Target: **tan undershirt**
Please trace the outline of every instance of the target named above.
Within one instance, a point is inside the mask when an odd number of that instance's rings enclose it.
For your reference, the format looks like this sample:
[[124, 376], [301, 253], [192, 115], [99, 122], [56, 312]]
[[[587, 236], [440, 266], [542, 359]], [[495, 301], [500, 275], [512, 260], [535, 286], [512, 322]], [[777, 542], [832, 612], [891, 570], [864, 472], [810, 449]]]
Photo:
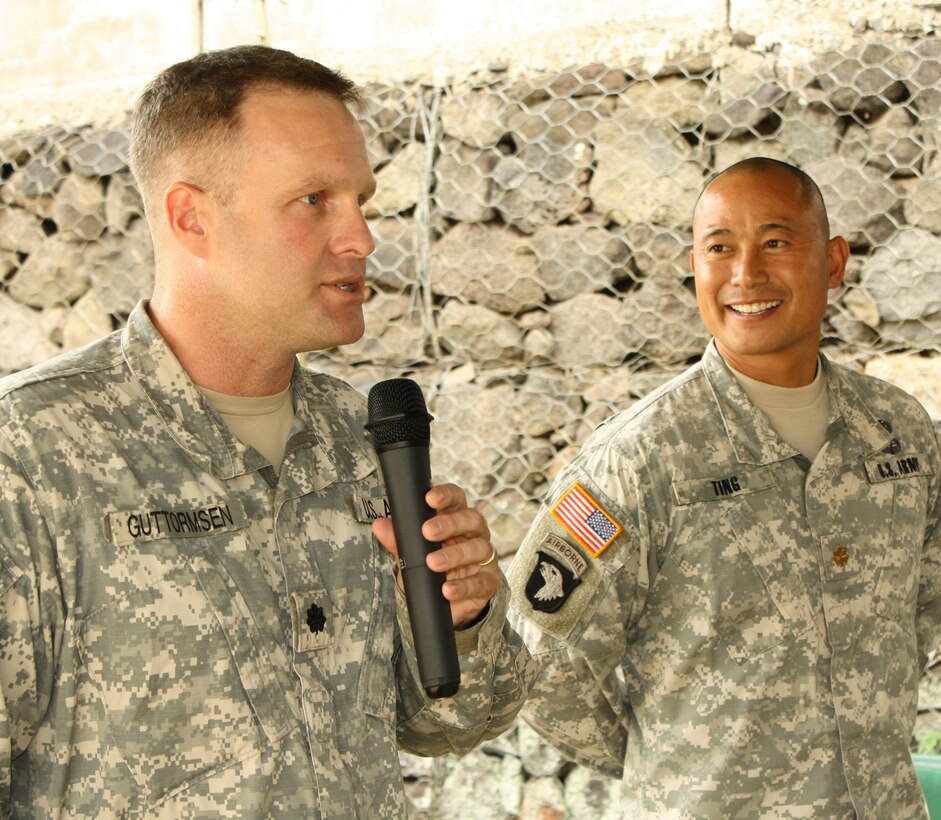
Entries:
[[747, 396], [766, 416], [775, 430], [785, 442], [801, 453], [812, 462], [822, 446], [825, 439], [828, 422], [828, 398], [823, 369], [818, 363], [816, 376], [812, 383], [802, 387], [790, 388], [773, 385], [754, 380], [730, 367]]
[[233, 396], [198, 387], [200, 392], [220, 415], [233, 435], [243, 443], [255, 449], [269, 460], [275, 472], [279, 472], [294, 415], [290, 386], [275, 395], [255, 397]]

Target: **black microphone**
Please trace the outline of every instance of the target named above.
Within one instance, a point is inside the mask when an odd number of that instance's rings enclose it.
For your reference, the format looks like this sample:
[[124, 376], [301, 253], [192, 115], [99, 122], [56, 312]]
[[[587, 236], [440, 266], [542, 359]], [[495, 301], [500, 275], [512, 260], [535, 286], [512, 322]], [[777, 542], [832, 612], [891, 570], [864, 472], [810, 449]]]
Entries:
[[425, 563], [426, 555], [439, 548], [440, 544], [428, 541], [421, 533], [422, 524], [435, 514], [424, 499], [431, 486], [429, 451], [431, 416], [428, 412], [419, 386], [411, 379], [397, 378], [376, 383], [369, 391], [367, 429], [379, 458], [389, 500], [408, 612], [411, 622], [421, 682], [430, 698], [450, 697], [457, 692], [460, 682], [460, 670], [450, 606], [441, 589], [446, 574], [430, 570]]

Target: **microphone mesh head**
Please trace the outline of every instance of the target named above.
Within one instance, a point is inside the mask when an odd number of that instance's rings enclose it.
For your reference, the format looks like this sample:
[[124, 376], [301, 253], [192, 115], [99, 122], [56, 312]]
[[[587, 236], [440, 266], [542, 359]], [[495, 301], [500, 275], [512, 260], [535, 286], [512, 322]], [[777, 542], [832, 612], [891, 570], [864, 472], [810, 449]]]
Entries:
[[411, 442], [426, 443], [430, 442], [430, 423], [432, 416], [428, 413], [421, 389], [414, 381], [404, 378], [384, 380], [376, 384], [370, 390], [368, 396], [368, 422], [366, 426], [377, 449], [401, 442]]

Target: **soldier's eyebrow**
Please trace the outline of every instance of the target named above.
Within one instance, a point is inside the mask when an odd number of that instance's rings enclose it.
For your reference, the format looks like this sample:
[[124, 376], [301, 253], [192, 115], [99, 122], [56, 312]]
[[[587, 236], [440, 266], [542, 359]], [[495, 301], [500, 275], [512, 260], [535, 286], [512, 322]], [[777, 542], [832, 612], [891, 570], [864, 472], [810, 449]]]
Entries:
[[701, 236], [701, 239], [705, 240], [713, 238], [719, 236], [726, 236], [731, 235], [732, 231], [727, 228], [714, 228], [708, 231]]
[[[343, 186], [349, 184], [349, 180], [322, 174], [316, 174], [302, 179], [297, 183], [296, 190], [308, 193], [313, 193]], [[376, 193], [377, 185], [373, 178], [369, 184], [364, 185], [360, 193], [365, 199], [369, 199]]]
[[[794, 232], [793, 228], [786, 224], [778, 222], [764, 223], [758, 226], [758, 232], [762, 233], [770, 231], [782, 231], [790, 233]], [[715, 227], [703, 233], [700, 238], [702, 242], [713, 238], [732, 235], [733, 232], [730, 229], [722, 227]]]

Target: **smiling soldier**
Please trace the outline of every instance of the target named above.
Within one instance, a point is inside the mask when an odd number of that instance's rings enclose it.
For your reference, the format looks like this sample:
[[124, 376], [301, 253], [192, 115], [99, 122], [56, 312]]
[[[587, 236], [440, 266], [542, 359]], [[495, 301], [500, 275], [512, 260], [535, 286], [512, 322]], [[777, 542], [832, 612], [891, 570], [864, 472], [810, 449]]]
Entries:
[[842, 237], [830, 238], [824, 202], [814, 181], [790, 165], [757, 157], [734, 165], [706, 184], [694, 212], [691, 263], [701, 315], [713, 338], [700, 363], [598, 428], [558, 479], [509, 573], [518, 625], [540, 665], [540, 675], [523, 717], [571, 758], [622, 780], [625, 818], [927, 818], [908, 747], [916, 712], [918, 678], [938, 640], [941, 617], [941, 457], [932, 423], [920, 405], [901, 390], [828, 361], [818, 350], [829, 290], [841, 285], [849, 250]]

